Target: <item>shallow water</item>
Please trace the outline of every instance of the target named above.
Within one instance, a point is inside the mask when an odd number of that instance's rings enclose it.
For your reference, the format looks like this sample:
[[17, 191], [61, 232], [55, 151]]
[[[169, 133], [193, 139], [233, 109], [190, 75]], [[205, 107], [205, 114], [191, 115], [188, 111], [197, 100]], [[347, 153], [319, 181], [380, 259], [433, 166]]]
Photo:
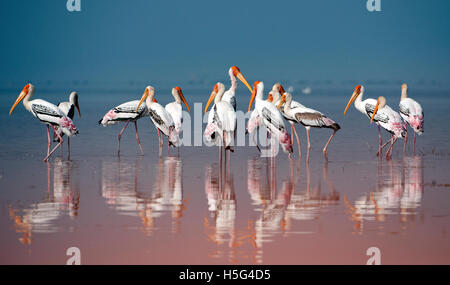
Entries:
[[[375, 155], [378, 139], [377, 128], [353, 108], [344, 118], [343, 110], [353, 89], [338, 91], [318, 90], [300, 99], [305, 105], [320, 110], [338, 122], [342, 127], [329, 146], [329, 162], [324, 161], [321, 150], [330, 134], [329, 130], [312, 129], [310, 163], [305, 163], [306, 141], [304, 127], [297, 127], [302, 143], [303, 157], [290, 160], [281, 152], [277, 157], [275, 165], [267, 158], [260, 158], [255, 147], [237, 147], [231, 158], [230, 170], [220, 168], [217, 147], [182, 147], [178, 153], [173, 148], [168, 156], [165, 145], [159, 157], [156, 133], [149, 119], [139, 120], [139, 129], [145, 156], [140, 156], [132, 126], [123, 134], [121, 158], [116, 155], [117, 137], [122, 125], [104, 128], [96, 123], [110, 108], [122, 102], [137, 99], [141, 91], [116, 92], [80, 91], [81, 118], [74, 118], [81, 134], [71, 140], [71, 156], [69, 161], [66, 145], [46, 163], [41, 162], [46, 150], [45, 127], [20, 105], [9, 118], [8, 112], [18, 93], [5, 91], [0, 94], [0, 131], [3, 135], [0, 141], [0, 264], [65, 264], [67, 248], [75, 246], [81, 250], [81, 263], [86, 264], [364, 264], [369, 259], [365, 251], [372, 246], [380, 248], [382, 264], [450, 264], [449, 223], [450, 219], [449, 132], [439, 123], [448, 119], [449, 93], [441, 91], [418, 92], [413, 97], [420, 101], [425, 111], [425, 134], [417, 139], [416, 154], [412, 154], [411, 143], [405, 156], [402, 150], [402, 140], [394, 149], [392, 160], [378, 159]], [[59, 92], [36, 90], [35, 97], [55, 102], [67, 99]], [[203, 92], [183, 90], [189, 102], [205, 102], [211, 90]], [[378, 90], [377, 96], [384, 95], [392, 107], [397, 107], [400, 91], [396, 90]], [[238, 92], [238, 109], [247, 109], [248, 92], [240, 88]], [[163, 105], [170, 100], [170, 96], [158, 96]], [[390, 136], [384, 132], [384, 140]]]

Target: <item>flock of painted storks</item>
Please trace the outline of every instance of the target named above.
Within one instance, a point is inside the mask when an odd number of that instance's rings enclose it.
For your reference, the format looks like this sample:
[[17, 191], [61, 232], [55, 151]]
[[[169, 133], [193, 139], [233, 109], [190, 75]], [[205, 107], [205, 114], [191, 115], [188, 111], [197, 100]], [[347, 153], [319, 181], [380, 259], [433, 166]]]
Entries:
[[[323, 154], [327, 159], [327, 147], [340, 126], [330, 118], [320, 112], [305, 106], [294, 100], [291, 94], [285, 91], [281, 83], [276, 83], [268, 94], [268, 98], [264, 100], [264, 83], [256, 80], [252, 89], [237, 66], [233, 66], [228, 70], [231, 81], [231, 87], [226, 91], [224, 84], [218, 82], [214, 87], [205, 108], [205, 114], [213, 101], [214, 103], [208, 115], [208, 121], [204, 134], [206, 140], [220, 146], [220, 154], [224, 146], [226, 157], [227, 151], [233, 152], [236, 124], [236, 101], [235, 94], [238, 79], [245, 84], [251, 93], [250, 103], [248, 109], [249, 113], [254, 101], [255, 105], [248, 122], [246, 132], [254, 138], [255, 131], [263, 124], [271, 140], [277, 140], [284, 152], [291, 154], [294, 133], [297, 141], [299, 155], [301, 154], [299, 137], [295, 129], [295, 124], [301, 124], [306, 128], [308, 153], [307, 160], [309, 159], [310, 139], [309, 132], [311, 127], [316, 128], [328, 128], [334, 130], [323, 149]], [[121, 122], [126, 122], [118, 136], [118, 152], [120, 156], [120, 140], [123, 132], [130, 122], [134, 124], [136, 132], [136, 139], [142, 155], [144, 154], [139, 138], [137, 124], [138, 119], [149, 116], [157, 129], [159, 146], [163, 146], [163, 136], [167, 137], [169, 146], [180, 147], [180, 134], [182, 130], [182, 101], [190, 113], [188, 104], [180, 87], [172, 88], [172, 94], [175, 100], [164, 107], [156, 101], [154, 87], [147, 86], [140, 100], [130, 101], [115, 107], [106, 113], [98, 123], [107, 126]], [[377, 124], [379, 135], [379, 143], [377, 155], [381, 155], [383, 148], [390, 144], [386, 157], [390, 157], [394, 145], [398, 138], [405, 138], [404, 149], [405, 151], [408, 136], [406, 129], [408, 123], [414, 131], [414, 148], [417, 134], [421, 135], [423, 131], [424, 117], [420, 104], [407, 96], [407, 84], [401, 84], [401, 98], [399, 106], [399, 114], [387, 105], [385, 97], [362, 99], [365, 87], [357, 85], [345, 109], [344, 115], [353, 102], [356, 109], [367, 116], [371, 123]], [[31, 100], [34, 90], [33, 84], [27, 84], [23, 89], [10, 110], [10, 115], [18, 104], [23, 100], [24, 107], [43, 123], [46, 124], [48, 140], [47, 154], [43, 161], [47, 161], [55, 150], [62, 145], [64, 134], [68, 137], [68, 146], [70, 155], [70, 137], [79, 133], [73, 122], [76, 107], [79, 116], [81, 117], [77, 92], [72, 92], [69, 97], [69, 102], [63, 102], [56, 105], [40, 99]], [[392, 134], [392, 138], [383, 145], [380, 127]], [[291, 135], [287, 130], [284, 122], [284, 118], [291, 124]], [[58, 143], [51, 151], [52, 140]], [[50, 126], [53, 130], [53, 140], [50, 135]]]

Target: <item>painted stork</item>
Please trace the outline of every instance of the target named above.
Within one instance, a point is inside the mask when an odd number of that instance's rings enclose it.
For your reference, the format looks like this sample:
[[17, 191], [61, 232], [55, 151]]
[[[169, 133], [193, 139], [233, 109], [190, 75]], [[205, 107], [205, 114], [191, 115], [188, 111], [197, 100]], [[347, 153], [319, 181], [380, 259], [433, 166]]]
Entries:
[[[344, 111], [344, 115], [345, 115], [350, 106], [353, 102], [356, 109], [360, 112], [366, 115], [368, 119], [372, 120], [372, 116], [374, 112], [375, 108], [377, 104], [377, 99], [369, 98], [362, 100], [364, 93], [364, 87], [361, 85], [357, 85], [355, 88], [353, 93]], [[387, 125], [388, 121], [386, 117], [379, 116], [375, 116], [373, 119], [377, 125], [378, 129], [379, 141], [379, 145], [378, 149], [377, 156], [380, 155], [383, 147], [382, 146], [381, 127], [383, 126], [379, 120], [385, 121], [382, 123]], [[390, 132], [389, 130], [386, 131]]]
[[[78, 98], [78, 93], [76, 92], [71, 92], [69, 96], [69, 101], [67, 102], [62, 102], [58, 103], [57, 107], [68, 117], [73, 120], [75, 112], [75, 107], [77, 110], [79, 118], [81, 115]], [[69, 155], [70, 157], [70, 138], [67, 139]], [[58, 127], [56, 127], [58, 133], [61, 137], [64, 135]], [[57, 142], [57, 136], [55, 132], [53, 141]]]
[[220, 137], [226, 150], [234, 152], [233, 146], [234, 134], [236, 127], [236, 115], [232, 105], [228, 102], [222, 99], [225, 91], [225, 87], [222, 83], [218, 82], [215, 86], [210, 96], [205, 108], [205, 114], [207, 111], [209, 106], [214, 99], [214, 104], [210, 111], [209, 117], [211, 120], [208, 119], [208, 123], [204, 132], [205, 138], [210, 139], [208, 138], [216, 139], [215, 137], [216, 135]]
[[170, 114], [174, 122], [175, 126], [175, 133], [178, 138], [182, 130], [182, 124], [183, 120], [182, 113], [182, 102], [184, 103], [189, 113], [190, 109], [182, 91], [180, 87], [176, 86], [178, 87], [172, 88], [172, 96], [174, 97], [175, 101], [167, 104], [165, 107], [166, 111]]
[[289, 93], [284, 93], [281, 98], [279, 103], [277, 107], [281, 108], [284, 103], [283, 114], [288, 121], [295, 123], [299, 123], [305, 126], [307, 137], [307, 144], [308, 148], [307, 161], [309, 160], [310, 140], [309, 131], [311, 127], [318, 128], [329, 128], [333, 130], [333, 132], [330, 136], [326, 144], [323, 149], [323, 154], [327, 160], [327, 150], [328, 146], [335, 134], [340, 128], [339, 124], [338, 124], [320, 112], [310, 108], [308, 108], [298, 103], [296, 107], [292, 107], [292, 95]]
[[[404, 82], [401, 87], [401, 99], [399, 105], [399, 110], [400, 114], [403, 119], [414, 131], [413, 148], [413, 153], [415, 150], [416, 134], [422, 135], [424, 131], [424, 114], [421, 105], [413, 99], [409, 98], [407, 93], [408, 89], [408, 85]], [[406, 147], [408, 136], [406, 131], [404, 146], [404, 151], [406, 151]]]
[[[281, 84], [282, 83], [277, 83], [273, 85], [272, 90], [269, 94], [271, 94], [273, 97], [272, 103], [276, 106], [278, 106], [280, 102], [281, 96], [286, 92]], [[301, 145], [300, 140], [295, 128], [295, 122], [289, 119], [284, 113], [284, 108], [281, 108], [281, 112], [286, 119], [287, 119], [291, 126], [291, 140], [293, 143], [293, 135], [295, 134], [298, 146], [299, 157], [300, 155], [301, 157]], [[304, 107], [303, 105], [294, 100], [292, 100], [291, 104], [291, 108]]]
[[403, 123], [401, 116], [386, 104], [386, 100], [382, 95], [377, 99], [377, 103], [371, 117], [371, 124], [373, 120], [378, 122], [385, 130], [392, 134], [392, 137], [385, 145], [381, 146], [381, 150], [391, 141], [391, 145], [386, 154], [386, 159], [389, 159], [393, 146], [399, 137], [400, 138], [405, 137], [406, 129], [405, 125]]
[[[26, 85], [21, 92], [10, 110], [9, 115], [10, 115], [18, 104], [23, 100], [24, 107], [43, 123], [47, 126], [48, 145], [47, 150], [47, 155], [44, 159], [45, 163], [56, 149], [62, 145], [63, 141], [62, 137], [57, 132], [56, 127], [60, 128], [61, 132], [70, 137], [79, 133], [72, 120], [63, 113], [56, 105], [40, 99], [30, 100], [34, 92], [34, 87], [31, 83]], [[51, 126], [57, 135], [60, 143], [57, 145], [50, 151], [51, 142], [49, 128]]]
[[165, 108], [154, 100], [155, 90], [153, 86], [147, 86], [136, 109], [136, 112], [145, 100], [146, 105], [149, 112], [149, 115], [157, 130], [158, 134], [158, 137], [160, 148], [163, 144], [163, 140], [161, 139], [160, 132], [161, 132], [168, 137], [168, 147], [173, 146], [179, 146], [179, 139], [175, 131], [175, 125], [171, 115], [169, 113]]
[[108, 126], [116, 124], [120, 122], [125, 122], [124, 126], [118, 135], [118, 154], [120, 157], [120, 143], [122, 134], [130, 122], [133, 122], [135, 126], [136, 136], [136, 140], [140, 149], [141, 154], [144, 155], [144, 153], [140, 141], [137, 125], [137, 120], [149, 115], [148, 109], [146, 105], [141, 106], [138, 109], [139, 100], [132, 100], [119, 105], [108, 111], [100, 121], [99, 119], [99, 124], [104, 126]]
[[292, 142], [290, 138], [289, 134], [286, 130], [282, 116], [279, 110], [271, 103], [263, 99], [264, 85], [262, 81], [256, 81], [254, 84], [252, 94], [249, 104], [248, 111], [250, 111], [254, 100], [255, 102], [255, 109], [258, 113], [261, 118], [261, 123], [273, 137], [277, 138], [281, 145], [284, 152], [289, 153], [293, 153], [292, 146]]

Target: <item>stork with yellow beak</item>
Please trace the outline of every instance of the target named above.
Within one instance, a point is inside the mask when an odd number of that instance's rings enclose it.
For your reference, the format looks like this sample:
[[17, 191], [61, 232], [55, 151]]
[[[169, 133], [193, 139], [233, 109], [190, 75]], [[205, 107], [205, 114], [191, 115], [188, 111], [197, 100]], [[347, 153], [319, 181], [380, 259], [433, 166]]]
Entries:
[[280, 108], [284, 105], [283, 112], [283, 116], [291, 122], [299, 123], [305, 126], [307, 137], [307, 141], [308, 151], [306, 160], [309, 161], [310, 140], [309, 131], [311, 127], [318, 128], [329, 128], [333, 130], [333, 132], [330, 136], [326, 144], [323, 149], [323, 154], [326, 160], [328, 159], [327, 154], [327, 150], [328, 146], [335, 134], [340, 128], [339, 124], [334, 121], [325, 115], [318, 111], [301, 105], [296, 107], [292, 107], [292, 95], [287, 92], [283, 94], [277, 107]]
[[380, 155], [383, 148], [390, 142], [392, 142], [386, 154], [386, 159], [390, 158], [393, 147], [398, 138], [404, 138], [406, 133], [406, 129], [401, 117], [400, 114], [395, 111], [390, 107], [386, 104], [386, 100], [382, 95], [378, 99], [371, 117], [371, 124], [375, 119], [379, 124], [379, 125], [392, 134], [392, 138], [382, 146], [380, 151], [376, 155]]
[[222, 101], [228, 102], [233, 108], [235, 112], [236, 110], [236, 101], [235, 94], [237, 87], [237, 77], [252, 93], [252, 89], [242, 74], [240, 70], [237, 66], [231, 66], [228, 73], [229, 73], [231, 84], [230, 88], [226, 91], [224, 93], [222, 97]]
[[293, 153], [292, 146], [292, 142], [289, 134], [286, 130], [282, 115], [278, 109], [270, 102], [263, 100], [264, 84], [260, 81], [256, 81], [253, 86], [253, 90], [248, 109], [249, 112], [255, 100], [255, 109], [258, 113], [261, 118], [261, 122], [268, 132], [279, 141], [281, 145], [284, 152], [289, 153]]
[[174, 122], [175, 126], [175, 135], [179, 137], [180, 134], [182, 130], [183, 115], [182, 106], [182, 102], [184, 103], [189, 113], [190, 109], [188, 104], [180, 87], [176, 86], [178, 87], [172, 88], [172, 95], [176, 101], [166, 104], [165, 109], [171, 116]]
[[[57, 126], [60, 130], [60, 131], [69, 137], [78, 134], [78, 131], [72, 120], [61, 111], [56, 105], [40, 99], [30, 100], [34, 92], [34, 86], [31, 84], [26, 84], [14, 103], [9, 113], [10, 116], [16, 107], [23, 99], [23, 106], [45, 125], [46, 123], [48, 140], [47, 155], [44, 159], [44, 162], [47, 162], [49, 158], [57, 148], [61, 146], [63, 142], [63, 140], [56, 129]], [[59, 144], [57, 145], [50, 151], [51, 142], [49, 129], [50, 125], [52, 127], [59, 140]]]
[[173, 120], [171, 116], [167, 110], [161, 105], [153, 100], [155, 95], [155, 89], [151, 86], [147, 86], [140, 100], [136, 110], [138, 110], [144, 100], [149, 112], [149, 115], [157, 130], [158, 134], [158, 138], [160, 147], [163, 145], [163, 141], [161, 139], [160, 132], [161, 132], [168, 137], [168, 146], [179, 146], [179, 139], [175, 131], [175, 125]]
[[216, 83], [207, 103], [205, 109], [205, 114], [207, 111], [209, 106], [214, 99], [214, 104], [210, 111], [208, 122], [204, 134], [206, 139], [209, 140], [214, 139], [217, 143], [216, 136], [220, 137], [226, 150], [234, 152], [233, 146], [234, 134], [236, 127], [236, 114], [232, 106], [229, 102], [223, 100], [223, 96], [225, 92], [225, 86], [220, 82]]

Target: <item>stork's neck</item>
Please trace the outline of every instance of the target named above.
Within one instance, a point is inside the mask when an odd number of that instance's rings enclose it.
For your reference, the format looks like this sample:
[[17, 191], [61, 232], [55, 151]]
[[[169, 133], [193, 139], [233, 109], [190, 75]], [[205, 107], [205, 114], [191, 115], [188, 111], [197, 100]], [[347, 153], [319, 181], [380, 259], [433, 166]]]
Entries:
[[34, 88], [30, 88], [27, 95], [24, 97], [23, 101], [22, 101], [25, 108], [30, 112], [32, 112], [31, 105], [31, 104], [30, 100], [34, 92]]
[[258, 85], [257, 88], [257, 92], [255, 98], [255, 99], [259, 100], [263, 100], [264, 86], [262, 86]]
[[178, 93], [179, 92], [173, 92], [172, 94], [174, 98], [176, 103], [179, 104], [181, 104], [181, 99]]
[[401, 95], [401, 100], [403, 100], [407, 98], [407, 88], [402, 88]]
[[233, 73], [231, 72], [228, 74], [230, 75], [231, 85], [229, 90], [234, 91], [236, 90], [237, 86], [237, 80]]
[[292, 108], [291, 109], [292, 97], [286, 97], [286, 101], [284, 105], [284, 109], [283, 109], [285, 113], [286, 113], [290, 112]]
[[224, 90], [219, 90], [214, 99], [215, 104], [216, 104], [221, 101], [224, 93]]

